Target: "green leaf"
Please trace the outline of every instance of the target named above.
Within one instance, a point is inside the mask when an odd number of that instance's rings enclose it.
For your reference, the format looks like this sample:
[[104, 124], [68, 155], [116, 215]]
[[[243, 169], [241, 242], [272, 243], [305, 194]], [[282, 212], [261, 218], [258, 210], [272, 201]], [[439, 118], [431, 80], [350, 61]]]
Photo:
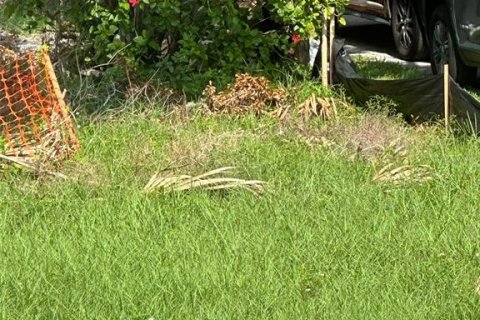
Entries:
[[161, 51], [161, 47], [160, 46], [156, 41], [152, 40], [148, 42], [148, 46], [156, 51]]
[[111, 25], [109, 28], [109, 30], [110, 34], [114, 34], [118, 31], [118, 27], [114, 25]]
[[129, 5], [128, 1], [119, 1], [119, 8], [123, 10], [126, 10], [130, 11], [130, 3]]
[[17, 6], [10, 3], [4, 6], [3, 13], [7, 18], [11, 18], [15, 12], [17, 8]]
[[326, 12], [328, 17], [330, 18], [330, 17], [334, 16], [335, 12], [335, 8], [330, 6], [326, 8]]
[[138, 36], [134, 38], [133, 41], [137, 44], [142, 47], [146, 46], [148, 42], [149, 41], [142, 36]]

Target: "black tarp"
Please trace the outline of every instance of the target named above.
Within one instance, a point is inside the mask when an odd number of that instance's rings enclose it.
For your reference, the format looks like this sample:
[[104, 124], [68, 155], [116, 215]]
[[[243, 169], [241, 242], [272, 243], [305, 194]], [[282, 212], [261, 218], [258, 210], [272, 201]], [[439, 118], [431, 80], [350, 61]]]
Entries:
[[[381, 80], [367, 79], [358, 74], [356, 70], [355, 64], [344, 47], [344, 40], [337, 39], [334, 46], [335, 54], [335, 78], [336, 82], [342, 84], [350, 95], [358, 102], [365, 102], [375, 96], [385, 96], [396, 102], [398, 111], [408, 117], [414, 117], [424, 121], [430, 120], [444, 116], [444, 82], [443, 75], [433, 75], [422, 78], [409, 80]], [[480, 120], [480, 102], [463, 89], [452, 79], [450, 79], [450, 106], [451, 114], [455, 120], [462, 122], [467, 122], [477, 130], [478, 132], [480, 128], [477, 124], [477, 119]]]

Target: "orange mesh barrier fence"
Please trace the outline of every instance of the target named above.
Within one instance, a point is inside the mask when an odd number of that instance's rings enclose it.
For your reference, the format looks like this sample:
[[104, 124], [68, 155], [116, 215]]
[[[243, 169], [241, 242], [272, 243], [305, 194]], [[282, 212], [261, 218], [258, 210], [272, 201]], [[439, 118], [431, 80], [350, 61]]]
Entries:
[[22, 157], [30, 157], [43, 161], [56, 161], [64, 159], [79, 149], [79, 145], [68, 109], [65, 103], [63, 95], [60, 89], [47, 50], [42, 50], [38, 52], [28, 53], [13, 59], [0, 67], [0, 153], [7, 156]]

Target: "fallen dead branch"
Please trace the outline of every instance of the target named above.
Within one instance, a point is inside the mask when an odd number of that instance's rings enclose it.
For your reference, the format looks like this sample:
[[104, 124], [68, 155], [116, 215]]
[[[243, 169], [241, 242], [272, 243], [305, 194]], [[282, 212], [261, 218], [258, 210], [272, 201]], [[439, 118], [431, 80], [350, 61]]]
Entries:
[[149, 181], [145, 187], [143, 192], [150, 193], [158, 190], [162, 190], [165, 192], [175, 192], [201, 188], [208, 190], [223, 190], [239, 188], [246, 190], [258, 195], [263, 191], [264, 182], [257, 180], [246, 180], [237, 178], [225, 177], [225, 174], [234, 170], [236, 168], [230, 167], [222, 167], [197, 176], [183, 175], [177, 175], [177, 176], [170, 174], [162, 175], [160, 172], [155, 174]]

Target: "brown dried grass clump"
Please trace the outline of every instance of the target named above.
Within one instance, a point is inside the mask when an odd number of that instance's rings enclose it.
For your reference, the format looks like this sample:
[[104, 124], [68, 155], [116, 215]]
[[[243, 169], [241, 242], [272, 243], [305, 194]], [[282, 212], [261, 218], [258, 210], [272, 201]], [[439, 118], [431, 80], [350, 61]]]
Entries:
[[340, 131], [344, 138], [348, 148], [355, 153], [355, 155], [368, 160], [375, 160], [383, 155], [390, 150], [406, 149], [409, 143], [409, 140], [406, 127], [383, 114], [376, 115], [367, 115], [362, 118], [359, 123], [347, 127]]
[[[346, 156], [352, 160], [361, 159], [372, 163], [376, 165], [391, 162], [392, 158], [396, 159], [399, 158], [403, 159], [406, 155], [406, 150], [410, 147], [411, 139], [406, 127], [394, 119], [389, 118], [384, 115], [372, 115], [366, 114], [359, 119], [355, 118], [342, 118], [342, 121], [331, 122], [324, 126], [318, 126], [318, 123], [305, 121], [300, 123], [297, 128], [298, 136], [311, 147], [320, 145], [329, 148], [337, 154], [341, 154]], [[317, 117], [321, 117], [325, 120], [325, 115], [335, 118], [335, 113], [332, 103], [326, 107], [332, 106], [331, 110], [326, 108], [323, 115], [317, 110]], [[302, 115], [308, 119], [307, 112], [300, 109]], [[315, 112], [309, 111], [308, 116], [315, 116]], [[324, 106], [317, 106], [317, 108], [324, 108]]]
[[234, 85], [229, 85], [225, 91], [217, 92], [217, 88], [211, 83], [204, 89], [203, 96], [208, 108], [211, 112], [243, 115], [249, 113], [253, 113], [256, 115], [262, 115], [268, 112], [268, 109], [273, 106], [282, 106], [287, 100], [287, 93], [284, 89], [272, 88], [269, 80], [264, 77], [256, 77], [249, 74], [236, 74]]
[[337, 110], [335, 102], [333, 98], [325, 98], [319, 97], [315, 94], [313, 94], [299, 106], [299, 113], [303, 116], [305, 120], [309, 120], [312, 117], [319, 117], [323, 120], [329, 120], [327, 119], [337, 118]]

